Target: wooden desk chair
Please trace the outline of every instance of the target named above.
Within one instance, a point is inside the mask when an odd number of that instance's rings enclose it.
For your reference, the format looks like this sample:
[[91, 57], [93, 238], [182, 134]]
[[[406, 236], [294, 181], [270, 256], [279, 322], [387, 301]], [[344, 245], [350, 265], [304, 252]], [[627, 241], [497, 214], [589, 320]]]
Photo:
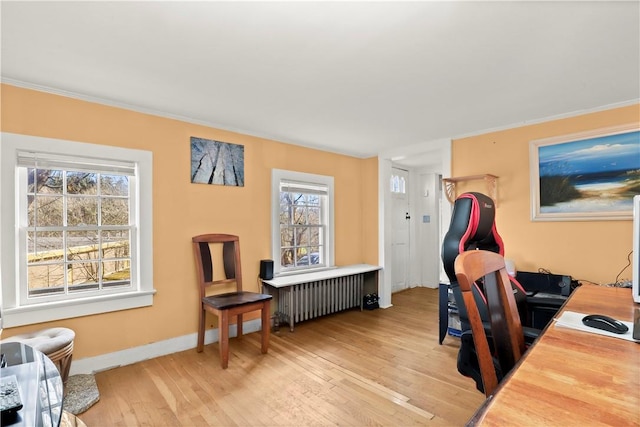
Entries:
[[471, 325], [472, 333], [482, 377], [485, 395], [490, 396], [498, 386], [498, 376], [481, 317], [473, 295], [472, 288], [478, 286], [477, 281], [482, 278], [490, 316], [491, 330], [495, 353], [503, 375], [507, 374], [522, 356], [525, 350], [525, 344], [523, 331], [511, 284], [506, 269], [504, 259], [501, 255], [493, 252], [481, 250], [472, 250], [460, 254], [455, 261], [455, 271], [463, 297]]
[[[229, 316], [237, 316], [237, 337], [242, 336], [243, 322], [243, 314], [261, 309], [261, 351], [264, 355], [268, 350], [270, 326], [270, 305], [271, 295], [252, 292], [246, 292], [242, 290], [242, 279], [240, 257], [239, 240], [238, 236], [222, 234], [205, 234], [193, 237], [192, 241], [196, 262], [197, 276], [200, 293], [200, 310], [197, 347], [197, 352], [202, 352], [204, 345], [205, 319], [206, 310], [218, 316], [218, 325], [221, 365], [223, 369], [227, 369], [229, 354]], [[222, 250], [225, 279], [213, 280], [213, 264], [210, 244], [222, 244]], [[207, 288], [215, 286], [227, 286], [235, 284], [235, 291], [207, 296]]]

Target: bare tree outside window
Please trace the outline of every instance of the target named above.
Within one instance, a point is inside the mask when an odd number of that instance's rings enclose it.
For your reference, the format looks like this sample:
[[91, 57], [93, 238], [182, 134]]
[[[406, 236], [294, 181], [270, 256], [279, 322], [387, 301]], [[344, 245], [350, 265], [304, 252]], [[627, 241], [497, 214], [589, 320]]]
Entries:
[[27, 263], [29, 296], [60, 294], [100, 289], [111, 286], [131, 286], [130, 269], [131, 265], [130, 238], [129, 177], [125, 175], [56, 169], [38, 168], [28, 168], [27, 179]]
[[321, 210], [322, 196], [311, 193], [289, 191], [285, 190], [280, 192], [281, 266], [285, 268], [301, 268], [319, 265], [323, 263], [323, 247], [322, 239], [324, 226], [322, 222]]

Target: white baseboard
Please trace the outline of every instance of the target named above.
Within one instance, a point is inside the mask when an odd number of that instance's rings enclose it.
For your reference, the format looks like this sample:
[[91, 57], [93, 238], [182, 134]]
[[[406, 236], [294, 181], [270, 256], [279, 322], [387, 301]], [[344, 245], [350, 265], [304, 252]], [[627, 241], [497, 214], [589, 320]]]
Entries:
[[[106, 354], [80, 359], [73, 359], [70, 370], [70, 375], [81, 374], [88, 374], [123, 366], [149, 359], [190, 349], [195, 348], [197, 343], [197, 333], [186, 335], [165, 340]], [[255, 319], [243, 323], [243, 334], [259, 331], [261, 328], [261, 319]], [[205, 344], [209, 344], [218, 341], [218, 329], [210, 329], [205, 332]], [[231, 337], [237, 336], [237, 329], [236, 325], [231, 325], [230, 332]]]

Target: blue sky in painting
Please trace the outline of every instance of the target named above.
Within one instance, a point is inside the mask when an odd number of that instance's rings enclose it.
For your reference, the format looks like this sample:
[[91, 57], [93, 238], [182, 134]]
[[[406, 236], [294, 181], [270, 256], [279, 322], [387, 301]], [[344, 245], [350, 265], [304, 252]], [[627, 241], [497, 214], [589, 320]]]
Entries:
[[621, 171], [636, 169], [640, 169], [640, 130], [621, 134], [605, 136], [554, 145], [540, 146], [538, 150], [540, 170], [540, 176], [561, 175], [572, 175], [598, 172]]

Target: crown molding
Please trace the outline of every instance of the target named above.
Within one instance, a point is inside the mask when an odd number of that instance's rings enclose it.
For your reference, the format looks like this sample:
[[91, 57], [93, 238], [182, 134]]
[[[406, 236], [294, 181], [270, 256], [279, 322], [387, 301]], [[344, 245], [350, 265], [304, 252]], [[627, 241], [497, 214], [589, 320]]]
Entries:
[[[119, 108], [136, 112], [208, 127], [271, 140], [278, 142], [359, 158], [367, 158], [372, 156], [365, 156], [346, 150], [330, 150], [326, 148], [298, 142], [285, 141], [276, 136], [265, 134], [250, 130], [226, 126], [218, 123], [202, 120], [144, 107], [111, 99], [88, 95], [23, 81], [4, 77], [0, 77], [0, 83], [84, 101]], [[639, 104], [640, 98], [629, 100], [602, 106], [528, 120], [506, 125], [465, 133], [450, 137], [451, 140], [461, 139], [532, 125], [618, 108]], [[384, 154], [380, 152], [377, 156]]]

